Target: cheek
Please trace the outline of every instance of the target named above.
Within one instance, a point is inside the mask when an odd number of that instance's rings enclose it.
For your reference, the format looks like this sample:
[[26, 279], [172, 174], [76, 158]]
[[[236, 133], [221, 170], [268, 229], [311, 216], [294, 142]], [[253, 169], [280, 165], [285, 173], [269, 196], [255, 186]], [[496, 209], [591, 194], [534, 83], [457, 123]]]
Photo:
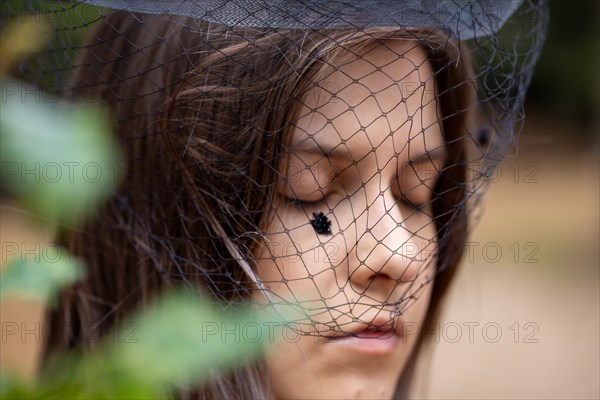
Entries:
[[281, 206], [278, 211], [267, 237], [267, 241], [258, 258], [257, 273], [267, 288], [286, 301], [300, 302], [306, 306], [313, 302], [319, 302], [336, 295], [344, 284], [344, 279], [341, 274], [336, 273], [337, 266], [344, 261], [345, 237], [341, 234], [330, 236], [317, 235], [310, 222], [312, 210], [297, 210], [287, 206]]

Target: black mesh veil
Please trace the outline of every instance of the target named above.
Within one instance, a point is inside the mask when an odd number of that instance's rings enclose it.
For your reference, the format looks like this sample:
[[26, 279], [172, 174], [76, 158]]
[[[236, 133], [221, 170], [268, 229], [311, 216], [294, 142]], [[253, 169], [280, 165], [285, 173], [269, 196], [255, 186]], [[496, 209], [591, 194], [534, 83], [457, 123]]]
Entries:
[[49, 2], [23, 1], [3, 3], [2, 22], [36, 13], [52, 23], [49, 45], [39, 54], [25, 58], [13, 73], [65, 102], [80, 99], [106, 104], [125, 155], [119, 189], [102, 213], [71, 239], [70, 246], [90, 264], [90, 278], [80, 287], [81, 302], [93, 306], [99, 319], [129, 298], [139, 298], [176, 280], [206, 290], [225, 303], [290, 306], [299, 332], [313, 336], [356, 332], [356, 324], [373, 327], [387, 325], [402, 317], [433, 282], [458, 263], [474, 212], [490, 175], [517, 140], [525, 93], [543, 42], [547, 15], [545, 1], [373, 0], [247, 0], [107, 1], [103, 0]]

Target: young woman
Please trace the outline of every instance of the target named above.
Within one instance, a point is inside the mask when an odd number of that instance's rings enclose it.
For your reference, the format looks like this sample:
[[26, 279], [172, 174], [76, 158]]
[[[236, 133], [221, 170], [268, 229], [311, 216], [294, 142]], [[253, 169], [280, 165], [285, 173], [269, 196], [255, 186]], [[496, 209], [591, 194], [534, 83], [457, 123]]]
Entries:
[[432, 321], [459, 262], [467, 231], [467, 205], [475, 187], [467, 171], [479, 146], [473, 132], [477, 88], [467, 48], [446, 30], [428, 27], [344, 29], [238, 28], [185, 17], [114, 12], [100, 18], [77, 66], [74, 86], [83, 98], [98, 98], [111, 108], [116, 131], [124, 147], [127, 163], [120, 190], [103, 212], [82, 231], [67, 237], [71, 250], [88, 262], [88, 277], [64, 295], [50, 322], [54, 329], [47, 348], [51, 351], [88, 345], [89, 330], [106, 331], [176, 280], [208, 292], [228, 304], [241, 303], [290, 305], [297, 315], [293, 338], [274, 343], [260, 361], [211, 380], [208, 384], [181, 394], [185, 397], [218, 398], [389, 398], [406, 394], [425, 326]]

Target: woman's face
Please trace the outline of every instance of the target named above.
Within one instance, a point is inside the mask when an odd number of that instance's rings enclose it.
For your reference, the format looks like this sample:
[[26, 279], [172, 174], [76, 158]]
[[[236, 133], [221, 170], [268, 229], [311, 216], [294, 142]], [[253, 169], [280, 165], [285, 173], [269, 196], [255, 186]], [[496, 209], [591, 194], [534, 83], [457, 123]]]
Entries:
[[[282, 332], [283, 339], [271, 347], [266, 357], [266, 364], [276, 398], [391, 398], [417, 338], [415, 331], [422, 323], [428, 307], [435, 267], [436, 231], [430, 204], [437, 175], [445, 160], [446, 150], [439, 121], [440, 111], [436, 99], [432, 69], [425, 52], [415, 41], [388, 40], [382, 44], [371, 44], [356, 51], [357, 55], [334, 66], [303, 99], [290, 148], [281, 169], [276, 216], [267, 235], [268, 244], [259, 256], [258, 275], [269, 290], [272, 300], [296, 304], [297, 332], [287, 329]], [[330, 233], [318, 233], [311, 223], [320, 212], [331, 222]]]

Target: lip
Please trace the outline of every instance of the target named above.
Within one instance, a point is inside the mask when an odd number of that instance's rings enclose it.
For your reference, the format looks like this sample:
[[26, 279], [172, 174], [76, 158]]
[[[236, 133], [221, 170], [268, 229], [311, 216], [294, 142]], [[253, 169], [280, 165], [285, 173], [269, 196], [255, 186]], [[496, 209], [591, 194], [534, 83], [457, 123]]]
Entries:
[[334, 337], [326, 342], [329, 344], [339, 346], [372, 355], [387, 355], [395, 351], [400, 340], [396, 334], [389, 332], [371, 332], [356, 336], [350, 335]]
[[389, 320], [384, 321], [374, 321], [370, 324], [363, 324], [352, 326], [350, 331], [338, 332], [327, 337], [326, 344], [340, 346], [346, 349], [355, 351], [371, 355], [387, 355], [394, 352], [398, 346], [401, 333], [397, 326], [397, 322], [392, 326]]

